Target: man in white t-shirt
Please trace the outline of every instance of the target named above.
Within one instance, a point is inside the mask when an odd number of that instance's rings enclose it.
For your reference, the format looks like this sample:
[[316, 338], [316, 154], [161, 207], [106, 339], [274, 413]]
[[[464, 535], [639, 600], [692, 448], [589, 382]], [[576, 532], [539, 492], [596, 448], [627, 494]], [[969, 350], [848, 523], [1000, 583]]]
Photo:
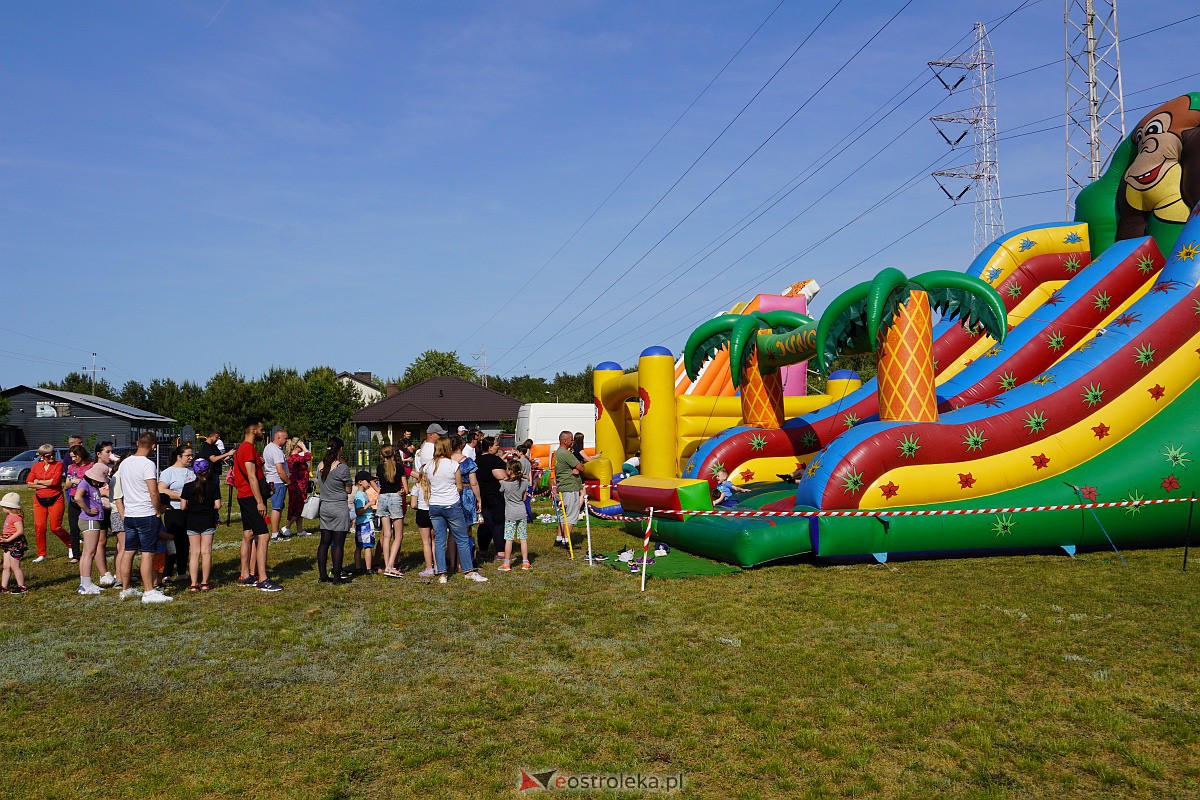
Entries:
[[[150, 604], [171, 602], [173, 599], [154, 587], [153, 559], [159, 544], [161, 506], [159, 498], [157, 467], [150, 457], [157, 445], [155, 433], [147, 432], [138, 437], [136, 453], [124, 459], [117, 476], [121, 484], [123, 511], [125, 522], [125, 547], [118, 574], [122, 586], [121, 599], [140, 596], [143, 603]], [[136, 552], [141, 552], [140, 570], [143, 592], [131, 587], [133, 556]]]
[[272, 539], [290, 539], [290, 532], [285, 528], [280, 531], [280, 524], [285, 502], [288, 479], [286, 457], [283, 448], [288, 438], [288, 432], [281, 428], [274, 432], [271, 442], [266, 445], [262, 454], [264, 465], [265, 478], [270, 486], [271, 493], [270, 504], [270, 530]]
[[419, 471], [422, 466], [433, 461], [435, 443], [443, 436], [447, 435], [447, 431], [444, 427], [437, 423], [433, 423], [428, 426], [425, 439], [421, 446], [414, 457], [414, 471]]

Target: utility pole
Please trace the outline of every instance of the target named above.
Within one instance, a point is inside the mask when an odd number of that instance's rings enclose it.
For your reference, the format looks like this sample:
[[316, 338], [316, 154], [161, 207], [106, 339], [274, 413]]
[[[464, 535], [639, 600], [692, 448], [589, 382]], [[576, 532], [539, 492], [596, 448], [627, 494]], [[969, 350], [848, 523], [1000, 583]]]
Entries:
[[473, 359], [480, 362], [479, 371], [482, 385], [487, 388], [487, 371], [488, 367], [486, 351], [486, 347], [482, 347], [478, 352], [471, 354]]
[[1116, 0], [1064, 0], [1066, 87], [1066, 168], [1065, 198], [1067, 217], [1073, 217], [1074, 197], [1080, 189], [1099, 178], [1117, 146], [1125, 137], [1125, 128]]
[[[1004, 232], [1004, 219], [999, 187], [996, 108], [994, 78], [994, 54], [983, 22], [975, 22], [975, 43], [971, 50], [953, 59], [927, 62], [947, 91], [953, 94], [963, 82], [969, 79], [974, 105], [969, 109], [930, 117], [938, 132], [953, 150], [971, 133], [974, 161], [966, 165], [932, 172], [933, 176], [952, 204], [957, 204], [970, 189], [975, 188], [973, 244], [977, 254]], [[949, 188], [943, 179], [967, 181], [961, 189]], [[960, 73], [952, 83], [947, 77]]]
[[91, 383], [91, 393], [94, 397], [95, 393], [96, 376], [98, 371], [106, 371], [106, 367], [97, 367], [97, 352], [91, 353], [92, 359], [92, 363], [89, 369], [86, 365], [82, 368], [85, 373], [90, 373]]

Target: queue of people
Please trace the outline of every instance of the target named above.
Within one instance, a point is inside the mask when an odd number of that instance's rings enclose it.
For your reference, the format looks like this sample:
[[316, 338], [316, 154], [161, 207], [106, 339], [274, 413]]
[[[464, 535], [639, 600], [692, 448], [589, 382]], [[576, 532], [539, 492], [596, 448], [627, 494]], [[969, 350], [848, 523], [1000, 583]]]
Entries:
[[[94, 595], [109, 587], [148, 605], [173, 601], [167, 590], [172, 582], [187, 581], [188, 592], [211, 592], [212, 547], [221, 509], [220, 465], [227, 463], [243, 526], [237, 584], [273, 594], [284, 588], [267, 574], [270, 541], [304, 534], [304, 511], [314, 483], [309, 474], [312, 455], [303, 442], [278, 429], [261, 454], [256, 444], [265, 436], [261, 418], [247, 418], [239, 447], [225, 451], [215, 430], [198, 447], [180, 443], [170, 455], [170, 466], [159, 472], [152, 457], [158, 444], [153, 432], [139, 437], [135, 454], [118, 460], [110, 442], [100, 442], [90, 455], [79, 440], [69, 448], [71, 465], [56, 461], [54, 447], [44, 444], [26, 482], [34, 488], [34, 525], [38, 564], [46, 559], [46, 531], [63, 541], [71, 561], [79, 564], [79, 595]], [[319, 582], [342, 584], [365, 575], [403, 577], [400, 559], [407, 510], [413, 508], [425, 562], [418, 576], [444, 583], [455, 573], [472, 582], [487, 583], [479, 568], [492, 548], [499, 572], [512, 572], [514, 541], [520, 549], [520, 570], [531, 570], [528, 546], [532, 467], [528, 441], [504, 458], [496, 438], [462, 430], [454, 436], [434, 422], [419, 448], [407, 437], [400, 445], [383, 445], [376, 471], [351, 473], [342, 439], [332, 436], [316, 471], [320, 489], [315, 512], [320, 534], [316, 557]], [[5, 520], [0, 545], [3, 555], [2, 592], [27, 592], [22, 563], [27, 547], [20, 495], [12, 491], [0, 498]], [[581, 505], [571, 477], [577, 482], [583, 465], [571, 452], [572, 436], [563, 432], [564, 457], [553, 462], [569, 523], [575, 523]], [[355, 549], [354, 567], [347, 569], [345, 542], [353, 533]], [[110, 570], [106, 542], [110, 531], [117, 541]], [[133, 570], [134, 557], [140, 556], [137, 586]], [[71, 533], [62, 528], [65, 514]]]

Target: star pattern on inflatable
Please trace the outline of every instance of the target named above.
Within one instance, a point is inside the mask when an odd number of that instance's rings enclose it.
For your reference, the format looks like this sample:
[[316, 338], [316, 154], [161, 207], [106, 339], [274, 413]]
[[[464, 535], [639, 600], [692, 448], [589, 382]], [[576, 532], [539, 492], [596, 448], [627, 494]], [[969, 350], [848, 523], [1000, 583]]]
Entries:
[[1061, 329], [1048, 334], [1047, 339], [1047, 346], [1052, 352], [1057, 353], [1066, 347], [1066, 338]]
[[1007, 296], [1013, 299], [1020, 298], [1024, 289], [1019, 285], [1021, 284], [1013, 283], [1006, 291]]
[[1082, 237], [1076, 232], [1072, 231], [1064, 238], [1064, 243], [1069, 244], [1076, 244], [1082, 242]]
[[1176, 290], [1183, 285], [1178, 281], [1162, 281], [1154, 286], [1151, 291], [1158, 293], [1168, 293]]
[[1031, 383], [1042, 386], [1055, 383], [1056, 382], [1054, 376], [1049, 374], [1044, 374], [1032, 380]]
[[844, 493], [849, 494], [856, 493], [862, 489], [865, 482], [861, 473], [852, 466], [843, 480], [842, 485]]
[[1032, 412], [1027, 412], [1024, 426], [1031, 435], [1035, 433], [1043, 432], [1048, 421], [1048, 417], [1046, 417], [1043, 411], [1035, 408]]
[[1031, 249], [1037, 245], [1033, 240], [1028, 238], [1024, 238], [1019, 245], [1019, 251], [1024, 252]]
[[1090, 384], [1083, 389], [1082, 394], [1083, 401], [1089, 408], [1093, 408], [1103, 402], [1103, 396], [1106, 390], [1101, 387], [1100, 382]]
[[1097, 439], [1101, 440], [1110, 435], [1110, 427], [1101, 422], [1098, 425], [1091, 428]]
[[989, 282], [993, 282], [999, 278], [1003, 273], [1003, 269], [996, 267], [989, 269], [987, 279]]
[[1003, 407], [1005, 404], [1004, 398], [992, 396], [983, 400], [984, 406], [990, 408]]
[[1172, 474], [1163, 479], [1161, 486], [1167, 493], [1179, 489], [1180, 485], [1176, 477]]
[[968, 452], [982, 451], [984, 445], [988, 440], [982, 429], [976, 428], [967, 428], [963, 440], [963, 444]]
[[1143, 275], [1147, 275], [1153, 271], [1155, 267], [1155, 261], [1151, 256], [1145, 255], [1138, 259], [1136, 267], [1139, 273]]
[[1043, 453], [1037, 455], [1031, 456], [1033, 466], [1038, 470], [1040, 470], [1048, 467], [1050, 460], [1051, 459]]
[[712, 463], [709, 467], [709, 472], [711, 476], [715, 476], [718, 472], [725, 471], [726, 467], [722, 463], [721, 461], [717, 460]]
[[818, 459], [811, 462], [806, 473], [807, 477], [814, 477], [820, 468], [820, 463], [819, 459]]
[[1177, 259], [1181, 261], [1191, 261], [1196, 259], [1197, 255], [1200, 255], [1200, 246], [1195, 242], [1190, 242], [1181, 246], [1177, 254]]
[[1093, 305], [1095, 309], [1103, 311], [1109, 309], [1111, 305], [1112, 299], [1108, 293], [1100, 291], [1093, 295]]
[[889, 483], [880, 487], [879, 487], [885, 499], [892, 499], [897, 495], [900, 487], [893, 482], [889, 481]]
[[997, 382], [1002, 391], [1008, 391], [1016, 387], [1018, 380], [1014, 373], [1010, 371], [1002, 374]]
[[1165, 446], [1163, 454], [1168, 462], [1168, 463], [1177, 468], [1186, 468], [1186, 464], [1192, 460], [1187, 457], [1190, 453], [1182, 449], [1182, 445], [1178, 446], [1174, 446], [1169, 443]]
[[1080, 494], [1082, 497], [1090, 502], [1097, 502], [1097, 489], [1098, 488], [1086, 485], [1080, 489]]
[[749, 482], [753, 481], [755, 473], [749, 469], [744, 469], [738, 476], [745, 482]]
[[852, 412], [847, 412], [842, 419], [842, 424], [848, 429], [852, 428], [861, 421], [859, 417]]
[[1193, 313], [1196, 315], [1200, 315], [1200, 300], [1196, 300], [1193, 304]]
[[1165, 388], [1159, 384], [1154, 385], [1156, 386], [1151, 387], [1147, 390], [1151, 397], [1156, 401], [1162, 399], [1165, 393]]
[[1065, 298], [1061, 292], [1056, 290], [1051, 295], [1045, 302], [1046, 305], [1052, 306], [1056, 306], [1064, 302]]
[[1135, 489], [1130, 491], [1128, 495], [1124, 498], [1125, 501], [1136, 504], [1125, 508], [1125, 512], [1126, 516], [1135, 517], [1143, 510], [1139, 504], [1145, 500], [1145, 496]]
[[817, 435], [810, 430], [801, 435], [801, 445], [807, 449], [813, 449], [817, 447], [819, 443], [819, 439]]
[[756, 434], [751, 437], [749, 444], [750, 448], [755, 451], [760, 451], [764, 449], [767, 443], [766, 437], [760, 434]]
[[1082, 268], [1081, 260], [1076, 256], [1071, 256], [1063, 260], [1062, 265], [1066, 272], [1070, 274], [1074, 274]]
[[991, 528], [996, 538], [1007, 536], [1012, 533], [1017, 524], [1013, 519], [1011, 515], [1005, 514], [1003, 515], [998, 515]]
[[1129, 327], [1140, 321], [1141, 313], [1123, 313], [1113, 322], [1114, 326], [1121, 327]]
[[899, 441], [897, 448], [900, 452], [900, 455], [905, 458], [914, 458], [921, 447], [919, 443], [919, 437], [912, 435], [905, 435]]
[[1144, 368], [1153, 364], [1155, 359], [1156, 349], [1152, 347], [1150, 343], [1142, 342], [1135, 350], [1134, 359], [1138, 366]]
[[974, 485], [977, 479], [970, 473], [958, 473], [958, 479], [960, 488], [965, 489], [973, 488]]

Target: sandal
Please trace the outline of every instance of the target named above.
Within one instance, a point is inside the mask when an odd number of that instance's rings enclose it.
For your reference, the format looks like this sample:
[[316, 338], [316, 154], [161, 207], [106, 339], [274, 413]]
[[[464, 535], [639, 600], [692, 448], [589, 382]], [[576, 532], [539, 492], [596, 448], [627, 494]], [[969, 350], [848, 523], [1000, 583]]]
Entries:
[[211, 584], [207, 583], [200, 583], [199, 586], [199, 591], [203, 592], [207, 592], [212, 590]]
[[191, 584], [188, 588], [188, 592], [196, 592], [200, 591], [199, 584]]

